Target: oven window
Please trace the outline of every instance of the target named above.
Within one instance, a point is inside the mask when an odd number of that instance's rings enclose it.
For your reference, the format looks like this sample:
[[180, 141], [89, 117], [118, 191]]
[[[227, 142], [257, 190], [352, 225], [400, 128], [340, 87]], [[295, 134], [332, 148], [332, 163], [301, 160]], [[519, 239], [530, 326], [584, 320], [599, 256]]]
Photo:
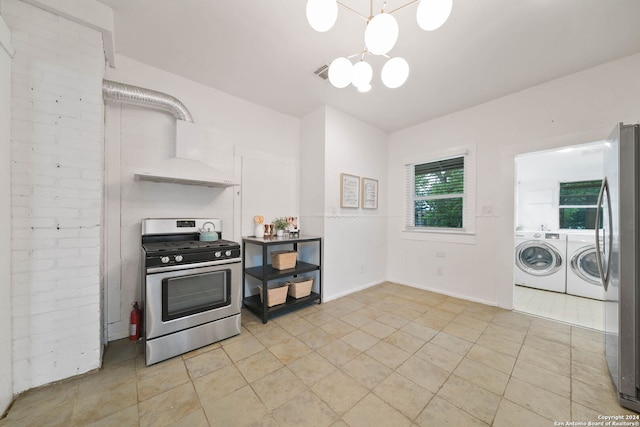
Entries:
[[162, 315], [163, 321], [180, 318], [225, 306], [231, 305], [231, 270], [226, 269], [214, 272], [163, 279], [162, 284], [163, 293]]

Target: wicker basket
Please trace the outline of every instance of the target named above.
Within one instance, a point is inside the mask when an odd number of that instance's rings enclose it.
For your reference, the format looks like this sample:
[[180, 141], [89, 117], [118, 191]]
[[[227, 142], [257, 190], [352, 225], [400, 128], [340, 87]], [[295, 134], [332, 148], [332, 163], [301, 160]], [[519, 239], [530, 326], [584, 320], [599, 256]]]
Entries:
[[271, 253], [272, 265], [274, 269], [280, 270], [284, 270], [288, 269], [295, 268], [296, 264], [297, 256], [297, 251], [275, 251]]
[[289, 286], [288, 293], [291, 297], [296, 298], [301, 298], [310, 295], [313, 284], [314, 279], [312, 278], [299, 277], [289, 281]]
[[[276, 305], [282, 304], [286, 302], [289, 285], [287, 281], [283, 283], [270, 284], [268, 285], [267, 300], [267, 306], [272, 307]], [[261, 301], [263, 300], [263, 294], [262, 287], [260, 284], [258, 287]]]

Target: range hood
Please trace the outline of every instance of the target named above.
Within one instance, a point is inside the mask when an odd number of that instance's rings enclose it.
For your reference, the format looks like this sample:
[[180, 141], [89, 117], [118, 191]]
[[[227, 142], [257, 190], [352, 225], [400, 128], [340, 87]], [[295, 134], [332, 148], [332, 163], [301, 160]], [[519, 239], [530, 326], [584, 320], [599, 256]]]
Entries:
[[231, 178], [220, 175], [217, 170], [197, 160], [187, 159], [177, 157], [165, 160], [139, 170], [134, 173], [135, 180], [142, 180], [158, 182], [205, 186], [210, 187], [226, 187], [236, 185], [240, 185]]
[[107, 99], [118, 102], [157, 109], [169, 112], [176, 117], [176, 146], [175, 157], [154, 162], [134, 172], [135, 179], [158, 182], [205, 186], [212, 187], [226, 187], [240, 184], [234, 178], [234, 167], [233, 146], [225, 141], [213, 130], [194, 124], [191, 114], [181, 101], [170, 95], [153, 90], [107, 80], [103, 80], [103, 96]]
[[214, 130], [198, 126], [192, 123], [176, 120], [176, 156], [168, 159], [157, 161], [135, 171], [134, 176], [136, 180], [142, 180], [158, 182], [215, 187], [226, 187], [240, 184], [234, 179], [233, 160], [233, 146], [220, 138]]

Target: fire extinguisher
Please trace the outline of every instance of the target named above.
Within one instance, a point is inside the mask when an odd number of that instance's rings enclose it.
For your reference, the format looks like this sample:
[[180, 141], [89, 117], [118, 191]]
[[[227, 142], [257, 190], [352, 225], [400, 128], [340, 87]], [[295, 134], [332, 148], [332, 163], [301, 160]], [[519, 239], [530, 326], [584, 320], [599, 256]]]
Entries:
[[133, 307], [130, 316], [130, 321], [129, 340], [138, 340], [140, 337], [141, 315], [141, 310], [139, 309], [137, 301], [132, 304]]

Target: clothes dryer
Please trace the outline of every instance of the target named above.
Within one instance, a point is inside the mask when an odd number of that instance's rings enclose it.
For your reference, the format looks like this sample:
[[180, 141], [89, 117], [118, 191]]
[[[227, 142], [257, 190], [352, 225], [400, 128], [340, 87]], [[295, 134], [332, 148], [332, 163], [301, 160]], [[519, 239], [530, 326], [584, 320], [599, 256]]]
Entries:
[[566, 274], [567, 270], [566, 261], [567, 237], [564, 233], [541, 231], [531, 232], [517, 231], [515, 235], [515, 256], [514, 277], [516, 285], [526, 286], [533, 288], [564, 293], [566, 292]]
[[595, 231], [587, 233], [573, 234], [569, 234], [567, 240], [567, 257], [568, 261], [567, 274], [567, 293], [578, 296], [600, 300], [604, 300], [604, 290], [598, 269], [596, 257], [595, 236]]

